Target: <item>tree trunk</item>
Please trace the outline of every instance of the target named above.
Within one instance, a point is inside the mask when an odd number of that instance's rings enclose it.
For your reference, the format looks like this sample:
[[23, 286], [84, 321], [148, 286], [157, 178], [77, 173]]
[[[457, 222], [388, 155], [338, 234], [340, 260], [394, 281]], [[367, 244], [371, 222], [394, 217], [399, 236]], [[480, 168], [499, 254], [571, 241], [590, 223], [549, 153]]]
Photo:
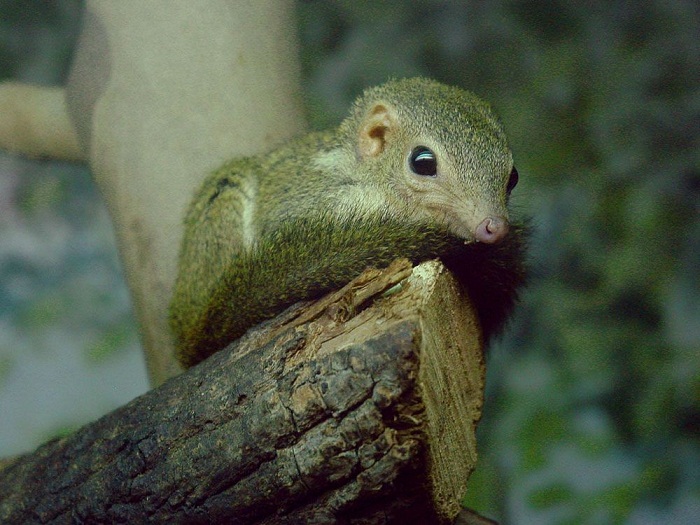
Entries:
[[468, 477], [476, 462], [475, 428], [481, 413], [484, 372], [481, 339], [475, 312], [449, 273], [435, 260], [412, 269], [407, 261], [398, 261], [386, 271], [368, 271], [337, 292], [315, 302], [296, 305], [192, 369], [64, 439], [49, 442], [30, 455], [20, 457], [0, 472], [0, 522], [5, 523], [323, 523], [426, 523], [451, 521], [457, 515]]
[[181, 371], [176, 361], [167, 316], [187, 205], [204, 177], [231, 157], [260, 153], [305, 130], [300, 91], [300, 69], [293, 0], [87, 0], [82, 28], [67, 88], [42, 88], [10, 83], [0, 83], [0, 147], [33, 156], [88, 161], [110, 213], [140, 329], [151, 383], [157, 385]]

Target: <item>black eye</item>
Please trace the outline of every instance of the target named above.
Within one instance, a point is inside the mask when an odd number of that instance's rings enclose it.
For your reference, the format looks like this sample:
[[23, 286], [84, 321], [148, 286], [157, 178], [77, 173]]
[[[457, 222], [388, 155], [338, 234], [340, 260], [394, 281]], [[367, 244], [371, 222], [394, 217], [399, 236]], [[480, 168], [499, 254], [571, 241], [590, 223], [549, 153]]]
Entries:
[[430, 149], [424, 146], [419, 146], [414, 148], [410, 155], [409, 161], [411, 170], [415, 173], [422, 176], [437, 176], [437, 163], [435, 155]]
[[519, 176], [517, 171], [515, 167], [513, 167], [511, 172], [509, 178], [506, 189], [508, 195], [509, 194], [510, 194], [517, 184], [519, 179]]

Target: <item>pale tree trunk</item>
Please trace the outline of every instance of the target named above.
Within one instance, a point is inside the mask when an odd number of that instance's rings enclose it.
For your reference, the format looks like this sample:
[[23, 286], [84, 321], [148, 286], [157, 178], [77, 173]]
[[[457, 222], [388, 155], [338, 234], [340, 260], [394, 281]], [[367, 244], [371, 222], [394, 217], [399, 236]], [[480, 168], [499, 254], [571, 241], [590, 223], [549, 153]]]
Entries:
[[156, 385], [181, 371], [173, 357], [173, 343], [167, 324], [167, 308], [175, 275], [184, 212], [196, 186], [213, 169], [231, 157], [264, 151], [306, 129], [301, 107], [298, 49], [295, 31], [294, 4], [291, 0], [88, 0], [70, 79], [66, 89], [28, 87], [11, 83], [0, 86], [0, 147], [32, 155], [87, 160], [110, 212], [142, 336], [151, 384]]
[[298, 57], [292, 2], [285, 0], [214, 1], [170, 0], [92, 0], [87, 3], [83, 30], [67, 90], [68, 107], [81, 144], [113, 218], [120, 252], [142, 332], [150, 381], [156, 385], [179, 371], [173, 358], [172, 341], [167, 324], [167, 308], [176, 271], [177, 255], [182, 233], [182, 217], [193, 191], [207, 173], [230, 157], [259, 152], [303, 130], [305, 124], [300, 110]]

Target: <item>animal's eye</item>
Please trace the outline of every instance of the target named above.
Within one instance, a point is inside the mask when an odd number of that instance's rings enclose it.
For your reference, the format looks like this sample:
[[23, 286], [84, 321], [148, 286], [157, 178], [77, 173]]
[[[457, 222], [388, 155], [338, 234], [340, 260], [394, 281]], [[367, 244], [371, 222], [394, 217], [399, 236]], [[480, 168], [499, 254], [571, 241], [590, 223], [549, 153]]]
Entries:
[[422, 176], [437, 176], [437, 162], [436, 157], [432, 150], [424, 146], [418, 146], [412, 150], [409, 160], [411, 170], [415, 173]]
[[512, 191], [516, 186], [518, 182], [519, 178], [518, 172], [515, 167], [513, 167], [511, 172], [509, 178], [506, 189], [507, 194], [510, 194]]

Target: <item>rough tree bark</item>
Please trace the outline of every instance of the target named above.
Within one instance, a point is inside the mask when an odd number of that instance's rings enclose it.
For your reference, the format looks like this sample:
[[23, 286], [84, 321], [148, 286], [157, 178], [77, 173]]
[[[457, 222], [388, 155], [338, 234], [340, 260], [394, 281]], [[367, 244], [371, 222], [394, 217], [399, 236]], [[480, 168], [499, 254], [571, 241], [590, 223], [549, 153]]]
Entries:
[[435, 260], [412, 269], [408, 261], [399, 261], [383, 272], [369, 271], [339, 291], [311, 304], [299, 305], [255, 329], [222, 352], [69, 437], [47, 443], [31, 455], [18, 458], [0, 473], [0, 523], [145, 523], [447, 523], [457, 515], [467, 479], [476, 462], [475, 427], [481, 415], [484, 371], [476, 314], [450, 274]]

